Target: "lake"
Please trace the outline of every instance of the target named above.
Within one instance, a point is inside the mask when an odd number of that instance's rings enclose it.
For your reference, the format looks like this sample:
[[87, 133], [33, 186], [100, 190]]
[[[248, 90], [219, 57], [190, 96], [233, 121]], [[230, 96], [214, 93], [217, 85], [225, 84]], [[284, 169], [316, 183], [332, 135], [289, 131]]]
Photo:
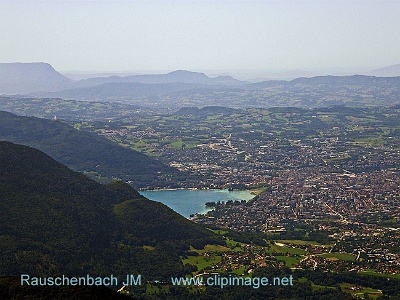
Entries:
[[177, 212], [187, 218], [192, 214], [197, 213], [204, 213], [210, 210], [209, 208], [205, 207], [205, 202], [213, 202], [233, 200], [250, 200], [255, 196], [249, 191], [238, 191], [218, 190], [205, 190], [183, 189], [177, 190], [165, 190], [143, 191], [139, 191], [142, 195], [149, 199], [163, 203]]

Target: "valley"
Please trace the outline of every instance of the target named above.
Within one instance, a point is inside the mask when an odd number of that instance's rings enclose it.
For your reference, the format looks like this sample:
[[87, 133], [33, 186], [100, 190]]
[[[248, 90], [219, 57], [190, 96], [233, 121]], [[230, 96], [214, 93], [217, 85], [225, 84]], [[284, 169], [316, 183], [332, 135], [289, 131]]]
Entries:
[[[325, 289], [334, 289], [339, 285], [345, 293], [356, 294], [356, 290], [375, 298], [384, 294], [374, 280], [380, 276], [397, 280], [400, 262], [399, 236], [400, 176], [398, 169], [400, 155], [400, 109], [398, 105], [389, 107], [354, 107], [336, 106], [324, 108], [257, 108], [237, 109], [218, 106], [199, 108], [184, 108], [173, 111], [138, 111], [110, 119], [100, 118], [79, 120], [71, 115], [63, 120], [80, 133], [89, 133], [109, 139], [114, 145], [146, 155], [185, 175], [168, 181], [148, 184], [142, 180], [141, 189], [193, 188], [200, 192], [204, 189], [257, 190], [257, 196], [249, 201], [210, 201], [211, 212], [191, 215], [190, 219], [203, 227], [211, 229], [223, 239], [218, 243], [189, 248], [180, 258], [187, 276], [218, 274], [254, 275], [261, 270], [283, 270], [287, 276], [293, 275], [295, 284], [309, 284], [314, 292], [320, 291], [323, 279], [311, 279], [310, 274], [330, 273], [353, 274], [353, 279], [332, 279]], [[134, 287], [124, 290], [136, 294], [143, 292], [161, 294], [171, 289], [169, 281], [164, 278], [163, 284], [147, 283], [145, 290]], [[82, 112], [88, 114], [93, 103], [88, 102]], [[27, 100], [21, 101], [26, 109], [33, 107]], [[143, 249], [151, 252], [154, 247], [145, 243]], [[192, 293], [203, 290], [194, 286], [189, 289]], [[44, 109], [36, 106], [35, 115]], [[51, 101], [41, 99], [41, 104]], [[360, 279], [364, 284], [355, 284]], [[61, 101], [74, 105], [78, 103]], [[116, 211], [123, 212], [122, 206]]]
[[[386, 107], [351, 108], [337, 106], [328, 108], [311, 109], [289, 108], [255, 109], [234, 109], [218, 107], [192, 108], [181, 109], [172, 114], [122, 118], [117, 122], [77, 122], [74, 126], [100, 134], [117, 143], [157, 158], [170, 166], [192, 174], [193, 179], [188, 177], [181, 185], [185, 187], [246, 189], [264, 187], [264, 191], [253, 200], [245, 203], [231, 201], [215, 205], [213, 210], [203, 215], [199, 214], [191, 218], [197, 223], [210, 228], [223, 230], [228, 229], [238, 232], [260, 234], [270, 241], [273, 249], [272, 261], [294, 268], [326, 272], [351, 272], [357, 274], [398, 274], [400, 270], [399, 226], [400, 210], [400, 172], [400, 127], [398, 106]], [[222, 253], [205, 261], [203, 252], [195, 262], [201, 268], [208, 266], [209, 272], [218, 270]], [[250, 263], [237, 266], [238, 270], [251, 267]], [[261, 250], [264, 257], [269, 251]], [[260, 260], [259, 265], [265, 264], [265, 260]], [[190, 259], [184, 262], [194, 262]]]
[[[104, 184], [120, 179], [144, 193], [163, 193], [165, 189], [192, 190], [197, 193], [214, 190], [253, 191], [255, 196], [251, 200], [219, 199], [211, 197], [207, 200], [208, 210], [203, 204], [185, 216], [191, 220], [178, 219], [151, 201], [137, 200], [113, 204], [113, 217], [107, 216], [109, 220], [121, 222], [119, 248], [110, 248], [121, 257], [135, 251], [134, 258], [142, 262], [133, 269], [143, 272], [146, 282], [143, 286], [124, 287], [119, 293], [141, 297], [160, 297], [173, 294], [182, 298], [221, 294], [235, 296], [250, 292], [244, 287], [236, 287], [230, 291], [212, 287], [171, 285], [169, 275], [200, 277], [215, 276], [261, 276], [293, 278], [292, 290], [264, 287], [261, 294], [252, 290], [256, 299], [266, 292], [278, 295], [288, 293], [319, 295], [323, 293], [341, 299], [348, 297], [381, 298], [393, 293], [392, 285], [399, 281], [400, 263], [399, 233], [400, 205], [400, 108], [398, 104], [386, 106], [264, 107], [207, 106], [174, 107], [137, 105], [120, 101], [81, 101], [49, 98], [2, 96], [0, 100], [1, 108], [12, 113], [0, 112], [0, 139], [36, 147], [56, 159]], [[105, 259], [106, 247], [100, 255], [88, 251], [85, 256], [96, 255], [109, 265], [114, 263], [115, 255]], [[127, 260], [118, 269], [130, 273], [133, 261]], [[12, 253], [10, 236], [2, 240], [11, 259]], [[47, 260], [43, 253], [49, 249], [38, 247], [39, 259]], [[171, 228], [181, 238], [178, 242], [171, 235]], [[95, 272], [107, 272], [107, 268], [96, 266]], [[32, 258], [37, 254], [29, 253], [27, 257]], [[196, 242], [194, 236], [202, 237]]]

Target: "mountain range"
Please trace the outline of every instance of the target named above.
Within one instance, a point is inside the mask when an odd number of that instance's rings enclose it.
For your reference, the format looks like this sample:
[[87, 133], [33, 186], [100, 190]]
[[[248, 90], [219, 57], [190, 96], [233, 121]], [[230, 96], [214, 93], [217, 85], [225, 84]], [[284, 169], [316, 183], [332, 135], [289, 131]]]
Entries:
[[282, 80], [272, 80], [254, 83], [237, 80], [229, 76], [220, 76], [212, 78], [203, 73], [180, 70], [164, 74], [118, 76], [98, 77], [73, 81], [55, 71], [50, 65], [42, 63], [24, 64], [0, 64], [0, 94], [28, 94], [34, 97], [49, 98], [58, 98], [79, 100], [119, 102], [147, 107], [176, 108], [187, 106], [269, 107], [278, 106], [318, 107], [336, 105], [391, 105], [399, 102], [399, 78], [400, 64], [373, 71], [370, 74], [388, 75], [392, 77], [379, 77], [367, 75], [302, 77], [288, 81]]
[[0, 63], [0, 94], [29, 94], [42, 95], [43, 93], [58, 92], [66, 90], [79, 89], [109, 84], [135, 83], [134, 87], [140, 87], [140, 84], [148, 85], [161, 84], [165, 85], [172, 84], [177, 88], [178, 84], [183, 84], [182, 89], [191, 88], [188, 84], [201, 85], [224, 85], [231, 86], [240, 85], [246, 83], [227, 76], [219, 76], [212, 79], [203, 73], [180, 70], [164, 74], [141, 75], [119, 76], [97, 77], [75, 81], [68, 78], [58, 72], [49, 63]]

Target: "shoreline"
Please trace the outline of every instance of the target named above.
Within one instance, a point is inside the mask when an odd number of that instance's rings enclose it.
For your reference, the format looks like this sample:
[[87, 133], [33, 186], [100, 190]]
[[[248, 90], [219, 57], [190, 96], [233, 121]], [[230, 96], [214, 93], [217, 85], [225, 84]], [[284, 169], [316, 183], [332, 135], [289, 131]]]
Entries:
[[190, 218], [191, 215], [198, 214], [206, 214], [213, 209], [205, 206], [205, 202], [226, 202], [230, 200], [250, 201], [256, 196], [249, 190], [240, 190], [228, 191], [228, 189], [198, 189], [194, 188], [190, 189], [184, 189], [180, 188], [178, 189], [141, 190], [139, 192], [141, 195], [151, 200], [161, 202], [177, 212], [186, 218]]
[[179, 188], [165, 188], [145, 189], [136, 189], [140, 192], [159, 191], [169, 191], [188, 190], [199, 191], [206, 190], [204, 191], [211, 190], [226, 190], [230, 192], [232, 192], [249, 191], [252, 195], [256, 196], [263, 192], [268, 187], [260, 187], [241, 189], [237, 189], [229, 190], [231, 189], [225, 187], [217, 188], [218, 187], [212, 188], [209, 187], [205, 188], [199, 188], [181, 187]]

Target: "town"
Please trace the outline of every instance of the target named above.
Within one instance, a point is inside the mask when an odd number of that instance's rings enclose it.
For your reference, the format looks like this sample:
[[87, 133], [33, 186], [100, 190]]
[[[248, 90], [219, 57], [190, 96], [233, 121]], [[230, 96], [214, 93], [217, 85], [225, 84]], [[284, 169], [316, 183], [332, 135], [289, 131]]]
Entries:
[[[259, 264], [274, 264], [282, 258], [288, 266], [295, 268], [344, 271], [365, 273], [398, 274], [400, 270], [399, 226], [400, 210], [400, 106], [388, 108], [380, 107], [360, 108], [338, 107], [315, 109], [283, 108], [234, 110], [217, 107], [205, 109], [185, 109], [173, 114], [129, 117], [114, 123], [88, 122], [74, 123], [83, 129], [95, 131], [120, 144], [153, 156], [189, 175], [173, 186], [162, 186], [158, 187], [223, 188], [237, 189], [260, 188], [264, 191], [249, 202], [231, 201], [213, 204], [214, 209], [205, 215], [195, 214], [191, 220], [210, 228], [248, 233], [262, 234], [268, 241], [276, 241], [269, 246], [282, 248], [263, 252]], [[248, 257], [236, 254], [222, 260], [227, 261], [231, 258], [248, 261]], [[210, 264], [210, 271], [220, 269], [221, 262]]]

